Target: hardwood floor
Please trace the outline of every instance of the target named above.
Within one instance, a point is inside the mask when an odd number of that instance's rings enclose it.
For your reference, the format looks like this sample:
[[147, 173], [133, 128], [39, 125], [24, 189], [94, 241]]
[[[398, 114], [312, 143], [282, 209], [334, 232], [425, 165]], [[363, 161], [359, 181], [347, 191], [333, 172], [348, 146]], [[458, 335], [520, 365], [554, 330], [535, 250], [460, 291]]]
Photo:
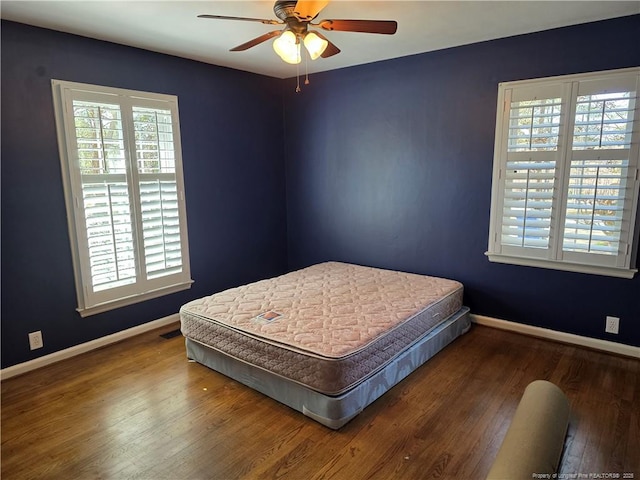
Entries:
[[[536, 379], [547, 379], [559, 385], [570, 400], [572, 415], [560, 469], [565, 478], [626, 478], [640, 479], [640, 361], [532, 338], [477, 325], [377, 401], [339, 431], [333, 431], [280, 404], [205, 367], [186, 360], [182, 336], [166, 340], [158, 335], [178, 326], [151, 332], [2, 382], [2, 428], [1, 451], [2, 479], [305, 479], [409, 479], [428, 478], [481, 479], [486, 476], [526, 385]], [[596, 477], [611, 472], [619, 477]]]

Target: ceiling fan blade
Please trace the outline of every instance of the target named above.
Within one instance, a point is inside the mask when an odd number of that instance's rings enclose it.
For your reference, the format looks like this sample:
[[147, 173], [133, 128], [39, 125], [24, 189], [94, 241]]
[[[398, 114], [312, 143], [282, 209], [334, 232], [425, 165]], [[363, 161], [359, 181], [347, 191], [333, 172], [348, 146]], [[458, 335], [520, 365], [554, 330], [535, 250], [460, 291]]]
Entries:
[[326, 7], [329, 2], [328, 0], [298, 0], [294, 8], [294, 13], [296, 17], [300, 20], [305, 21], [309, 21], [316, 17], [321, 10]]
[[274, 25], [283, 24], [283, 22], [278, 21], [270, 19], [261, 19], [244, 17], [226, 16], [214, 15], [202, 14], [197, 16], [199, 18], [215, 19], [228, 20], [250, 21], [255, 22], [259, 22], [265, 24]]
[[330, 30], [368, 33], [387, 34], [394, 34], [397, 30], [397, 21], [379, 20], [322, 20], [317, 26], [325, 30]]
[[230, 51], [243, 51], [255, 46], [283, 33], [279, 30], [275, 30], [262, 35], [251, 40], [245, 43], [230, 49]]
[[319, 37], [323, 39], [328, 42], [328, 44], [326, 48], [322, 54], [320, 56], [323, 58], [327, 58], [337, 54], [341, 52], [341, 50], [324, 36], [320, 32], [314, 31], [315, 34]]

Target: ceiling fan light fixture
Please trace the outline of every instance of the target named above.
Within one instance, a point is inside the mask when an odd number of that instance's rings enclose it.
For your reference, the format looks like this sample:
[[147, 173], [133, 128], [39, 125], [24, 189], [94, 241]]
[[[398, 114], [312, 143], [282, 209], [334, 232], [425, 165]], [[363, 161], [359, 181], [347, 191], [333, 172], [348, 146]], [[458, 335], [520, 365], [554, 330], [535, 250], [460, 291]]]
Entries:
[[318, 59], [323, 52], [324, 52], [328, 45], [328, 41], [322, 38], [313, 32], [308, 32], [304, 38], [304, 44], [312, 60]]
[[273, 43], [273, 47], [275, 51], [280, 57], [284, 61], [291, 64], [297, 64], [301, 62], [300, 51], [300, 45], [296, 36], [291, 30], [285, 30], [282, 34], [275, 39]]

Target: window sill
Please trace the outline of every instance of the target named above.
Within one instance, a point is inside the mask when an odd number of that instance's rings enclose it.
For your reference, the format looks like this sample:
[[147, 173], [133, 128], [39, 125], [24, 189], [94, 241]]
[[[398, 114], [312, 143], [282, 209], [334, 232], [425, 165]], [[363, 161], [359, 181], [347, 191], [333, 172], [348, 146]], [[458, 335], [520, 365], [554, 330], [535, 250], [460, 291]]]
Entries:
[[490, 262], [525, 266], [536, 267], [556, 270], [599, 275], [621, 278], [632, 279], [638, 270], [634, 269], [579, 264], [537, 259], [517, 257], [510, 256], [485, 252]]
[[122, 307], [130, 305], [166, 295], [189, 289], [194, 282], [193, 280], [189, 280], [188, 282], [182, 283], [132, 296], [83, 308], [76, 308], [82, 318], [97, 314], [102, 313]]

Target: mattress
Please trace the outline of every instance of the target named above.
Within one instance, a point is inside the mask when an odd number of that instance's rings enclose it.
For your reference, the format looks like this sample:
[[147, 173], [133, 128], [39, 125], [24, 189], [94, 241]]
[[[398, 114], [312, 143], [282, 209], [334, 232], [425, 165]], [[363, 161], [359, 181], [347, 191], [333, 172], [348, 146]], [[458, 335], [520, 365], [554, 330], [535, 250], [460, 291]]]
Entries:
[[423, 341], [437, 326], [462, 309], [463, 284], [453, 280], [335, 262], [326, 262], [277, 277], [226, 290], [185, 304], [180, 310], [182, 332], [187, 339], [278, 378], [326, 396], [338, 397], [355, 388], [395, 361], [401, 353]]

